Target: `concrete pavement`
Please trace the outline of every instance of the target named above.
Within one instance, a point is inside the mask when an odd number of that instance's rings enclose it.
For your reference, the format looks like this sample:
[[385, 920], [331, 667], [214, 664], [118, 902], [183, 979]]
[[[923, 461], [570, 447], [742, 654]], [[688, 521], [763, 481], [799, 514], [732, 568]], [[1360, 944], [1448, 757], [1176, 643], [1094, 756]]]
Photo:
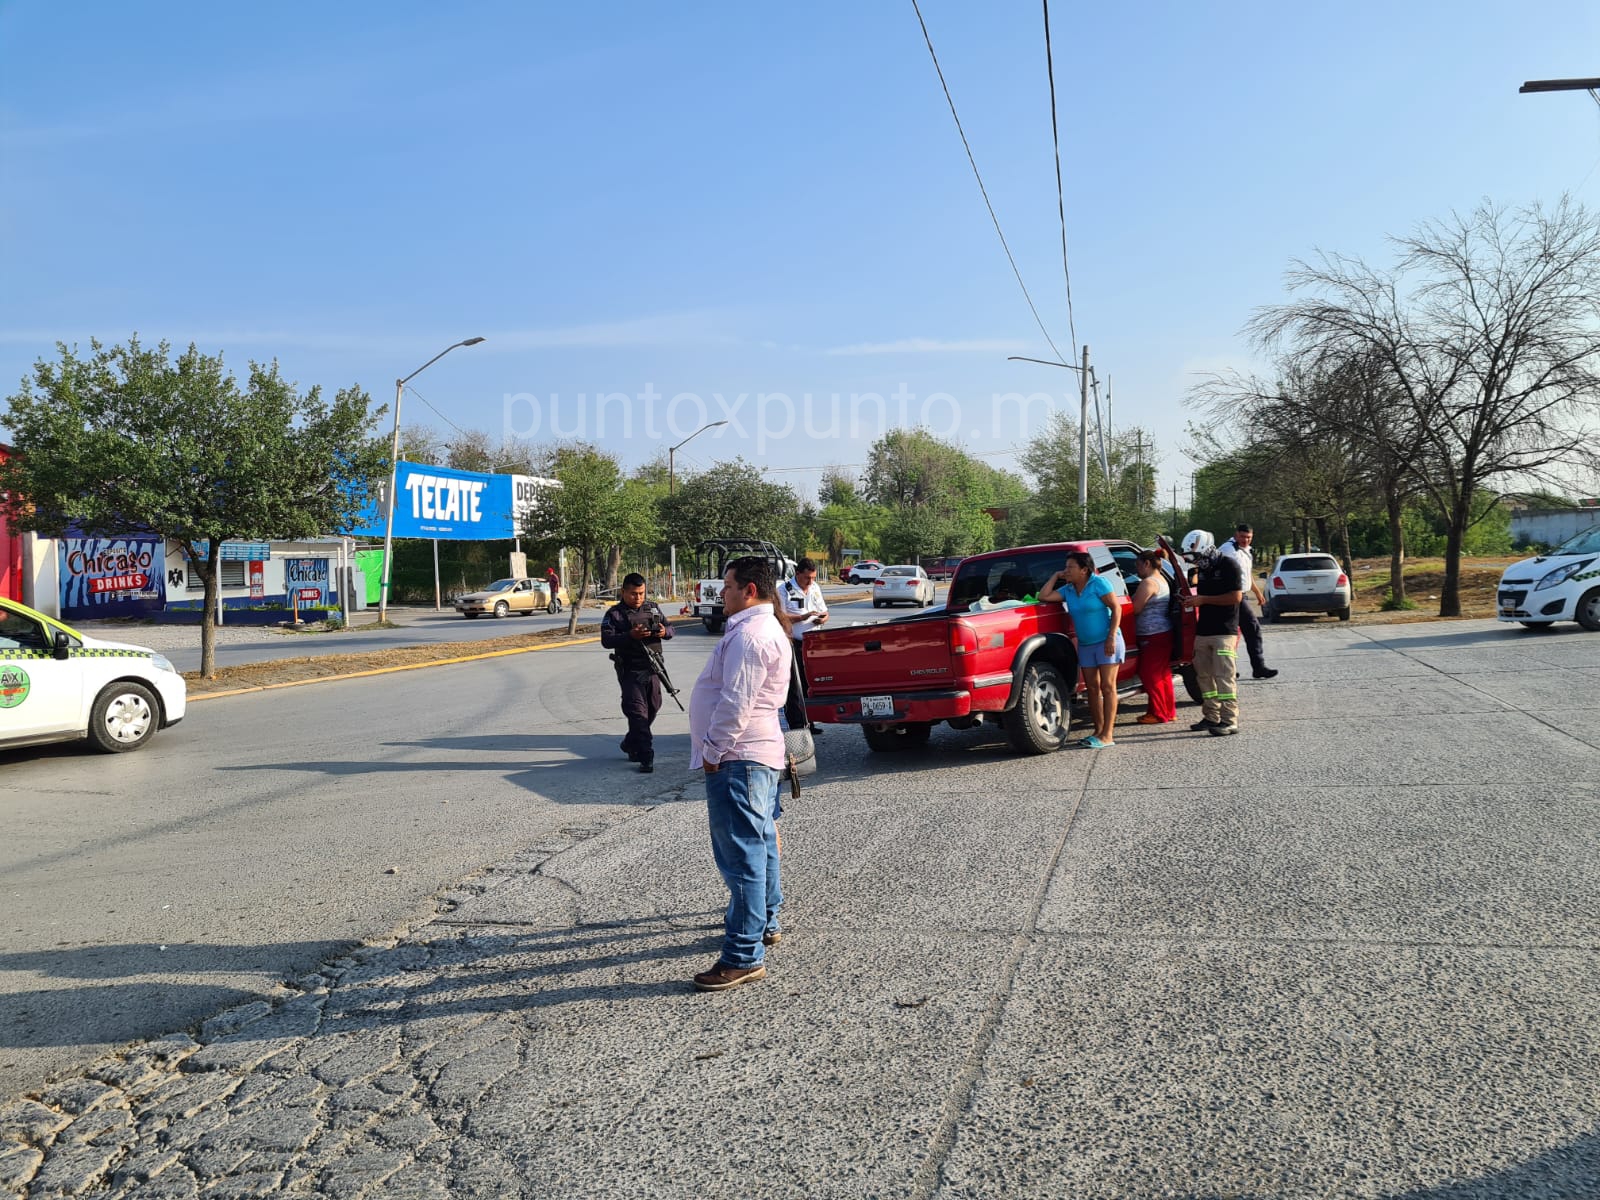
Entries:
[[[517, 853], [435, 901], [433, 918], [402, 937], [326, 963], [269, 998], [100, 1062], [1, 1115], [16, 1148], [0, 1152], [0, 1179], [32, 1195], [664, 1196], [1501, 1197], [1591, 1197], [1600, 1194], [1600, 761], [1600, 640], [1575, 630], [1533, 634], [1486, 623], [1354, 628], [1330, 624], [1268, 633], [1279, 681], [1242, 684], [1244, 735], [1229, 740], [1130, 726], [1115, 750], [1018, 759], [990, 732], [939, 730], [923, 753], [875, 757], [850, 730], [830, 730], [821, 743], [822, 774], [785, 818], [786, 935], [766, 981], [726, 995], [695, 995], [685, 979], [715, 956], [722, 891], [710, 863], [698, 779], [658, 770], [658, 794], [619, 804], [636, 779], [623, 764], [576, 758], [540, 733], [463, 729], [360, 756], [317, 745], [234, 774], [247, 785], [270, 774], [319, 800], [296, 815], [309, 823], [372, 783], [397, 817], [416, 813], [414, 779], [472, 780], [493, 814], [511, 789], [566, 807], [567, 823], [524, 839], [547, 810], [524, 802]], [[581, 685], [570, 676], [533, 694], [594, 742], [614, 738]], [[447, 672], [512, 689], [515, 667], [442, 668], [439, 701], [457, 698]], [[87, 991], [118, 986], [78, 954], [57, 964]], [[669, 709], [662, 757], [682, 757], [680, 716]], [[310, 690], [366, 700], [374, 680]], [[686, 682], [693, 641], [676, 641]]]

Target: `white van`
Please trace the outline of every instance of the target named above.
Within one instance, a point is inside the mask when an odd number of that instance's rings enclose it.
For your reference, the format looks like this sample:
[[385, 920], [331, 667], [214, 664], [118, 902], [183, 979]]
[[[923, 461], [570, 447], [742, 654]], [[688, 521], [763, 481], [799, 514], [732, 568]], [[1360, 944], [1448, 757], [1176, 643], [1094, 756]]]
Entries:
[[1575, 620], [1586, 630], [1600, 632], [1600, 523], [1556, 546], [1550, 553], [1513, 564], [1503, 574], [1497, 590], [1497, 616], [1500, 621], [1517, 622], [1529, 628], [1543, 628], [1557, 621]]
[[165, 657], [145, 648], [93, 638], [21, 604], [0, 597], [0, 749], [87, 738], [99, 749], [113, 753], [141, 748], [157, 730], [182, 721], [186, 707], [186, 682]]

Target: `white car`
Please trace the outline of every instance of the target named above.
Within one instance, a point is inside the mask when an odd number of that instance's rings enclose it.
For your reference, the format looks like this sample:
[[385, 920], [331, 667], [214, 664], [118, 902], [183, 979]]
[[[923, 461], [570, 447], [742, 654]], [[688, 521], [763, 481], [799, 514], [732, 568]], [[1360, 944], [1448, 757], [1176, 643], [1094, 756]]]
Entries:
[[93, 638], [16, 602], [0, 598], [0, 749], [85, 738], [105, 752], [121, 752], [141, 748], [157, 730], [182, 721], [186, 708], [186, 682], [167, 659], [150, 649]]
[[845, 581], [849, 584], [857, 584], [876, 581], [884, 570], [884, 566], [878, 560], [861, 560], [845, 570]]
[[1502, 621], [1516, 621], [1530, 628], [1544, 628], [1557, 621], [1576, 620], [1585, 630], [1600, 631], [1600, 523], [1555, 547], [1550, 553], [1516, 563], [1506, 569], [1497, 589], [1497, 618]]
[[1317, 551], [1280, 556], [1272, 570], [1267, 588], [1266, 620], [1273, 621], [1285, 613], [1334, 613], [1343, 621], [1350, 620], [1352, 591], [1349, 580], [1336, 558]]
[[934, 601], [935, 585], [921, 566], [913, 565], [885, 566], [874, 583], [872, 604], [874, 608], [907, 601], [919, 607], [926, 607]]

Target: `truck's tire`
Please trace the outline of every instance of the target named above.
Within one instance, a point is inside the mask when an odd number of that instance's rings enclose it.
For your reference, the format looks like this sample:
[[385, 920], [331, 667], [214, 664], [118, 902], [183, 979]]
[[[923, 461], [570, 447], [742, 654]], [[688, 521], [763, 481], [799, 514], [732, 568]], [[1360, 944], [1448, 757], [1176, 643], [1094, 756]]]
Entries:
[[1584, 594], [1577, 603], [1575, 614], [1578, 623], [1586, 630], [1593, 632], [1600, 632], [1600, 586]]
[[1186, 664], [1179, 669], [1179, 675], [1183, 683], [1185, 692], [1192, 703], [1203, 704], [1203, 692], [1198, 679], [1197, 671], [1193, 664]]
[[707, 617], [702, 618], [703, 624], [708, 633], [715, 635], [720, 635], [723, 631], [725, 623], [725, 619]]
[[1025, 754], [1040, 754], [1055, 751], [1064, 744], [1071, 718], [1068, 698], [1070, 694], [1059, 670], [1049, 662], [1035, 661], [1027, 666], [1020, 696], [1016, 705], [1004, 714], [1003, 722], [1009, 741], [1016, 750]]
[[102, 690], [92, 708], [88, 730], [89, 739], [100, 750], [110, 753], [126, 752], [137, 749], [148, 741], [160, 725], [160, 706], [152, 692], [143, 684], [126, 680], [113, 683]]
[[926, 746], [931, 734], [932, 724], [927, 722], [916, 722], [880, 729], [868, 723], [861, 727], [870, 750], [881, 753], [906, 751]]

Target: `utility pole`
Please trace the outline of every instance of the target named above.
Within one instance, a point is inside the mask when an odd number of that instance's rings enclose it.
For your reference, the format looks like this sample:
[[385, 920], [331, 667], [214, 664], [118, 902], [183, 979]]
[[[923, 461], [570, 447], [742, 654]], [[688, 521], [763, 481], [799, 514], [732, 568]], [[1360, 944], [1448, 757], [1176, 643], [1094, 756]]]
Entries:
[[1134, 505], [1136, 511], [1142, 511], [1142, 485], [1143, 481], [1142, 466], [1142, 428], [1136, 428], [1136, 469], [1134, 483]]
[[1082, 533], [1087, 534], [1088, 474], [1088, 446], [1087, 431], [1090, 378], [1088, 344], [1082, 346], [1082, 365], [1071, 364], [1022, 356], [1008, 356], [1008, 361], [1018, 361], [1034, 363], [1078, 371], [1080, 375], [1080, 399], [1078, 501], [1080, 510]]
[[1080, 374], [1081, 395], [1080, 400], [1079, 447], [1080, 455], [1079, 466], [1078, 497], [1081, 521], [1081, 533], [1087, 536], [1088, 469], [1087, 428], [1090, 378], [1089, 369], [1089, 347], [1086, 342], [1082, 348], [1082, 364]]

